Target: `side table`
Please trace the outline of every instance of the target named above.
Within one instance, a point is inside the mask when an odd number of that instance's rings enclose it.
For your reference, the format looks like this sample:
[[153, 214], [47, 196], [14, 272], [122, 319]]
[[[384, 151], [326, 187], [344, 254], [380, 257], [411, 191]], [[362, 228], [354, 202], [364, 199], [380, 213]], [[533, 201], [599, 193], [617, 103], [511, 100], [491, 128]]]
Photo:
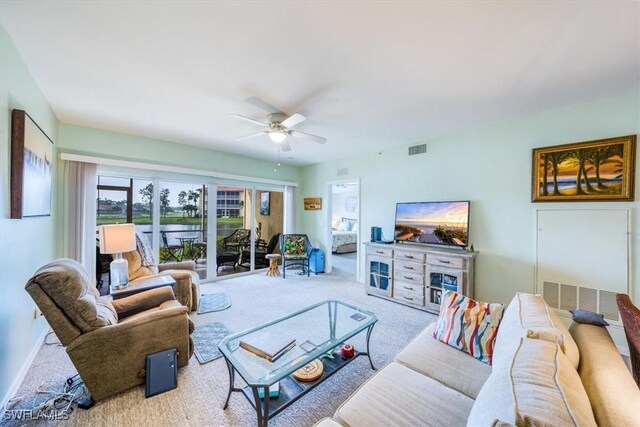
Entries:
[[115, 300], [136, 294], [137, 293], [161, 287], [168, 286], [175, 287], [176, 282], [170, 275], [162, 275], [160, 276], [154, 276], [147, 278], [141, 278], [129, 282], [129, 284], [126, 288], [116, 289], [111, 289], [110, 295]]
[[278, 262], [281, 258], [281, 254], [268, 254], [264, 257], [269, 260], [269, 267], [266, 273], [267, 276], [280, 276], [280, 270], [279, 272]]

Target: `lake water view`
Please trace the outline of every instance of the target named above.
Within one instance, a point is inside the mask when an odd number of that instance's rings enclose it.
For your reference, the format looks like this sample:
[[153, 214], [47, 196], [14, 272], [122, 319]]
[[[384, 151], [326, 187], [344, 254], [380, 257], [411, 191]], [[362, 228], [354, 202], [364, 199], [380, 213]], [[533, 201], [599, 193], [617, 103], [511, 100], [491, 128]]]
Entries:
[[[200, 241], [202, 238], [202, 227], [198, 224], [187, 225], [179, 224], [162, 224], [160, 227], [160, 231], [167, 231], [166, 235], [168, 244], [178, 244], [180, 243], [178, 238], [195, 237]], [[227, 237], [239, 228], [235, 225], [229, 224], [220, 224], [217, 228], [217, 236]], [[152, 242], [152, 224], [137, 224], [136, 228], [144, 232], [150, 241]]]

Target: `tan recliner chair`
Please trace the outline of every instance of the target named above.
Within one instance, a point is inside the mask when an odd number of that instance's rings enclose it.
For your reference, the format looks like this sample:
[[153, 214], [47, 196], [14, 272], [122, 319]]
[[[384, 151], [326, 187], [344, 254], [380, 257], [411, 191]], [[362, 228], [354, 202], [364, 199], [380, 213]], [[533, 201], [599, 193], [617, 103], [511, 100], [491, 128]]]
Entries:
[[146, 355], [174, 348], [178, 350], [178, 367], [186, 366], [193, 352], [193, 345], [190, 336], [194, 326], [188, 315], [188, 309], [177, 301], [170, 287], [158, 288], [114, 301], [101, 297], [82, 266], [76, 261], [69, 259], [59, 259], [40, 268], [28, 282], [25, 287], [63, 345], [94, 400], [99, 400], [143, 383]]
[[[129, 252], [123, 253], [123, 257], [128, 261], [128, 266], [129, 280], [133, 282], [138, 279], [144, 279], [158, 275], [170, 275], [176, 282], [174, 289], [177, 300], [192, 311], [197, 310], [200, 287], [200, 279], [198, 274], [195, 270], [195, 261], [190, 261], [174, 262], [161, 264], [157, 264], [154, 259], [152, 265], [144, 265], [142, 256], [139, 246], [140, 242], [138, 242], [136, 250]], [[148, 240], [143, 233], [136, 233], [137, 239], [143, 239], [143, 244], [150, 248]]]

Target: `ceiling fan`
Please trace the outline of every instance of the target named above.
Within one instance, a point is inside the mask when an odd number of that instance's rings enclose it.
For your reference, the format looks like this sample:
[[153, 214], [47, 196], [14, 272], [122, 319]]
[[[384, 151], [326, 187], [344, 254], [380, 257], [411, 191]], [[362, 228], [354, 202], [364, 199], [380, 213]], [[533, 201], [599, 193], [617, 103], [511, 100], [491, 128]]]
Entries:
[[243, 140], [265, 135], [268, 135], [271, 140], [279, 145], [283, 151], [290, 151], [291, 148], [287, 140], [289, 136], [295, 138], [303, 139], [322, 144], [326, 143], [326, 138], [291, 129], [306, 120], [306, 117], [299, 113], [295, 113], [289, 116], [270, 104], [256, 97], [250, 97], [244, 100], [248, 103], [269, 113], [266, 123], [236, 114], [230, 115], [268, 129], [237, 138], [239, 140]]

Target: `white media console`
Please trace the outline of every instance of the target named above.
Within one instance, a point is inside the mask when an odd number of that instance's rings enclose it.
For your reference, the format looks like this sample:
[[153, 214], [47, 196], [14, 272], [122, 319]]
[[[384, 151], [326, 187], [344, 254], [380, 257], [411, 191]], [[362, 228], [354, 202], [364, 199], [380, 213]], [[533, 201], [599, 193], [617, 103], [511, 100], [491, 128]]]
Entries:
[[467, 252], [460, 250], [412, 244], [386, 244], [369, 242], [364, 244], [366, 248], [366, 270], [365, 283], [366, 293], [437, 314], [439, 310], [443, 291], [449, 289], [473, 298], [474, 294], [474, 262], [477, 252]]

